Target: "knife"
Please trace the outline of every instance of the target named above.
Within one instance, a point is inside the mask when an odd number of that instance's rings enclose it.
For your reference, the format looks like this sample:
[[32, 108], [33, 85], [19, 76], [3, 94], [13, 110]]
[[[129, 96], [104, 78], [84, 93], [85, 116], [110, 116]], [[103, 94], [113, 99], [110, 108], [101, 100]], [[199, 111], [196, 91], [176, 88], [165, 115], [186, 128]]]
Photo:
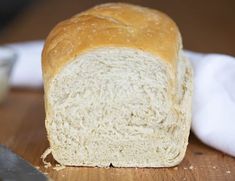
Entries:
[[35, 168], [29, 163], [14, 153], [4, 146], [0, 144], [0, 181], [32, 181], [30, 180], [37, 181], [44, 181], [49, 180], [47, 177]]

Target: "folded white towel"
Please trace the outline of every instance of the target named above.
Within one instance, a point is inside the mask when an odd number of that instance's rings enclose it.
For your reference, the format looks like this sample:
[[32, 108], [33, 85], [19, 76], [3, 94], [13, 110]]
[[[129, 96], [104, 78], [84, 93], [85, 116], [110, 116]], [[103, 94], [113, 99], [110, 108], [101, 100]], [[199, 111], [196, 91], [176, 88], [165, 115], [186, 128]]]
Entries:
[[[193, 66], [194, 70], [194, 81], [193, 104], [193, 113], [192, 130], [201, 141], [215, 148], [231, 155], [235, 157], [235, 81], [235, 58], [229, 56], [217, 54], [204, 54], [187, 51], [185, 51]], [[41, 58], [41, 53], [43, 45], [43, 41], [13, 44], [8, 45], [18, 53], [18, 60], [14, 69], [11, 81], [11, 85], [15, 86], [32, 87], [42, 87], [42, 77], [40, 60]]]
[[192, 63], [194, 71], [194, 81], [193, 104], [193, 113], [192, 130], [199, 139], [203, 142], [215, 148], [231, 155], [235, 156], [235, 58], [230, 56], [217, 54], [208, 54], [204, 55], [191, 52], [186, 52], [188, 56]]
[[18, 43], [14, 44], [10, 44], [6, 45], [15, 50], [15, 51], [17, 55], [17, 60], [13, 70], [10, 82], [12, 86], [22, 87], [37, 88], [42, 87], [42, 81], [41, 60], [41, 54], [43, 46], [43, 41], [34, 41], [32, 42]]

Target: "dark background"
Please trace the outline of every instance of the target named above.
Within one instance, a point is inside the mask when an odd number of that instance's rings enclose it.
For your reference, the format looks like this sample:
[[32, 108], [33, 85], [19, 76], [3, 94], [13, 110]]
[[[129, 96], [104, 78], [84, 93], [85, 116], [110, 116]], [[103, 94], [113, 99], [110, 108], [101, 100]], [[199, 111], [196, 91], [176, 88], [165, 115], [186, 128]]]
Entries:
[[[130, 0], [128, 1], [122, 1], [158, 9], [166, 13], [175, 20], [181, 31], [183, 37], [184, 47], [191, 50], [205, 52], [213, 52], [229, 54], [235, 56], [235, 0], [162, 0]], [[95, 5], [109, 1], [95, 0], [15, 0], [0, 0], [0, 44], [6, 43], [39, 39], [44, 39], [52, 28], [54, 26], [60, 21], [70, 17], [79, 12]]]

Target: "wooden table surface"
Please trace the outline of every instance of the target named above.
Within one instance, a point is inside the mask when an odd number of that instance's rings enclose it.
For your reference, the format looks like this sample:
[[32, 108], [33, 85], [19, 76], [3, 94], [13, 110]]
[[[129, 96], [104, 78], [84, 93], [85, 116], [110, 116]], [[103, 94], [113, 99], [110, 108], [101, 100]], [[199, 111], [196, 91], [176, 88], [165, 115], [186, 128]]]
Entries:
[[[4, 104], [0, 105], [0, 143], [5, 145], [28, 161], [33, 165], [39, 167], [42, 172], [46, 172], [50, 178], [61, 181], [64, 180], [75, 181], [79, 180], [86, 181], [104, 181], [119, 180], [123, 181], [127, 180], [134, 181], [147, 180], [145, 181], [164, 180], [203, 180], [210, 181], [235, 180], [235, 159], [220, 152], [208, 147], [199, 141], [191, 133], [189, 144], [186, 155], [182, 163], [177, 168], [166, 168], [156, 169], [146, 168], [142, 169], [128, 168], [97, 168], [75, 167], [68, 167], [59, 171], [54, 170], [53, 166], [47, 169], [45, 169], [40, 156], [49, 145], [47, 139], [44, 123], [45, 113], [44, 115], [43, 95], [43, 91], [12, 90], [9, 95], [7, 100]], [[55, 167], [55, 162], [51, 156], [47, 158]]]
[[[188, 148], [185, 159], [177, 168], [150, 169], [120, 168], [111, 168], [107, 169], [95, 168], [70, 167], [60, 171], [56, 171], [52, 168], [45, 169], [40, 157], [48, 145], [44, 123], [44, 117], [43, 94], [42, 90], [38, 91], [13, 89], [10, 93], [7, 101], [2, 105], [0, 105], [0, 143], [5, 145], [35, 166], [39, 166], [41, 171], [46, 172], [53, 180], [85, 180], [95, 181], [98, 180], [106, 181], [115, 180], [131, 180], [135, 181], [144, 180], [210, 180], [214, 181], [231, 180], [235, 180], [235, 159], [206, 146], [197, 139], [191, 134]], [[228, 0], [220, 1], [209, 0], [205, 1], [201, 0], [196, 1], [182, 0], [166, 0], [162, 1], [150, 0], [129, 0], [129, 2], [159, 9], [167, 13], [175, 20], [179, 27], [183, 36], [184, 46], [188, 49], [204, 52], [214, 52], [230, 54], [235, 56], [235, 50], [234, 46], [235, 38], [235, 25], [234, 21], [235, 17], [235, 1]], [[0, 33], [0, 44], [7, 43], [40, 39], [44, 39], [53, 26], [60, 21], [94, 5], [105, 1], [103, 0], [86, 1], [68, 0], [38, 0], [37, 3], [29, 7], [4, 29]], [[56, 165], [51, 156], [47, 159]]]

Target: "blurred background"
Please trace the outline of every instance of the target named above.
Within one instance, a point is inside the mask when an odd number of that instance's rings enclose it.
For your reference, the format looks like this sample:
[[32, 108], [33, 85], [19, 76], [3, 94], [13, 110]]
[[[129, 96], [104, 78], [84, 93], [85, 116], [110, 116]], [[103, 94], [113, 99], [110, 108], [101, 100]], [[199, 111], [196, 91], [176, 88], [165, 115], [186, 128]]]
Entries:
[[[235, 56], [235, 0], [178, 0], [130, 0], [125, 2], [142, 5], [160, 10], [166, 13], [175, 20], [179, 27], [183, 36], [184, 46], [187, 49], [203, 52], [213, 52], [229, 54]], [[45, 38], [49, 32], [58, 22], [70, 17], [75, 14], [80, 12], [95, 5], [110, 1], [98, 0], [93, 0], [91, 1], [85, 0], [9, 0], [0, 0], [0, 44], [39, 39], [45, 39]]]

